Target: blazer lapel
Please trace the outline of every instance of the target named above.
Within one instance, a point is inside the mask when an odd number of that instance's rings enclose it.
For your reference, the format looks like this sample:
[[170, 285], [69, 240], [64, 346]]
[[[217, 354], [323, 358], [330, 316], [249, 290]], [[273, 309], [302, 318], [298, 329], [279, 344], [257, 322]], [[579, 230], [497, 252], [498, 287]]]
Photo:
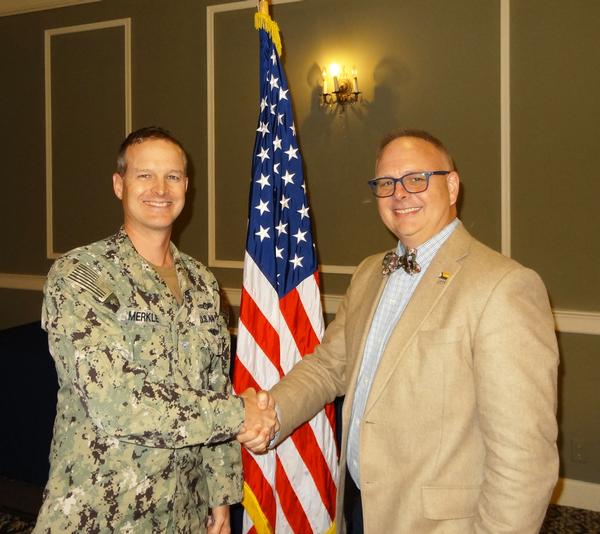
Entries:
[[375, 403], [387, 384], [413, 338], [419, 330], [423, 322], [448, 288], [454, 281], [462, 266], [460, 260], [467, 255], [470, 247], [471, 237], [461, 224], [455, 230], [435, 256], [414, 292], [410, 300], [392, 333], [381, 357], [366, 405], [365, 412]]
[[366, 283], [360, 294], [364, 296], [357, 305], [347, 312], [352, 314], [352, 321], [354, 330], [357, 335], [353, 341], [353, 347], [348, 351], [357, 355], [353, 360], [353, 368], [349, 370], [350, 376], [349, 375], [348, 386], [344, 406], [352, 406], [352, 403], [358, 374], [362, 361], [364, 353], [364, 348], [371, 324], [383, 290], [387, 281], [387, 277], [381, 274], [381, 261], [385, 255], [381, 254], [381, 260], [375, 263], [371, 273], [365, 276]]

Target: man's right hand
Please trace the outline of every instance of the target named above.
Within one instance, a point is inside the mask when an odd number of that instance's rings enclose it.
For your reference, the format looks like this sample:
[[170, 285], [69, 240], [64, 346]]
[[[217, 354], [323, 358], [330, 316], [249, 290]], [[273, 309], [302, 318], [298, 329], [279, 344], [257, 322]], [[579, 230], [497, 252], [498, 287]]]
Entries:
[[249, 388], [240, 395], [244, 400], [245, 408], [245, 420], [239, 432], [236, 437], [240, 443], [252, 452], [257, 453], [262, 453], [266, 451], [269, 444], [279, 429], [279, 424], [276, 413], [274, 400], [268, 392], [264, 391], [257, 393], [253, 388]]

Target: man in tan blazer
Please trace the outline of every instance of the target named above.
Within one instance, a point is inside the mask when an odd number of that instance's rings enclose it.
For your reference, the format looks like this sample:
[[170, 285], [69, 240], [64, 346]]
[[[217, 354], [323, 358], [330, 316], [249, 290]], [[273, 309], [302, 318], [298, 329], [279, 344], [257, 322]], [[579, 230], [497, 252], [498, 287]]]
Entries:
[[475, 240], [455, 217], [460, 180], [451, 156], [440, 141], [424, 131], [403, 131], [384, 140], [376, 164], [376, 179], [370, 181], [384, 225], [400, 240], [396, 252], [405, 258], [385, 256], [386, 274], [382, 274], [383, 253], [367, 258], [358, 267], [336, 317], [315, 352], [298, 364], [271, 392], [277, 404], [281, 426], [279, 441], [337, 396], [343, 395], [341, 463], [337, 515], [338, 532], [345, 532], [345, 518], [350, 532], [385, 533], [536, 533], [540, 528], [557, 476], [556, 386], [558, 354], [552, 316], [545, 287], [537, 274]]

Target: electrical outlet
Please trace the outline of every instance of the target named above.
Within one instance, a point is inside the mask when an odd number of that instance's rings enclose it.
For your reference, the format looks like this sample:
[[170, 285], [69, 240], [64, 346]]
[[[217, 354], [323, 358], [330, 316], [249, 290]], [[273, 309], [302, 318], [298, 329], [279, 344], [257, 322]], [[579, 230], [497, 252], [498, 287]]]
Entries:
[[584, 444], [582, 441], [576, 439], [572, 439], [571, 444], [571, 461], [578, 463], [587, 463], [587, 455]]

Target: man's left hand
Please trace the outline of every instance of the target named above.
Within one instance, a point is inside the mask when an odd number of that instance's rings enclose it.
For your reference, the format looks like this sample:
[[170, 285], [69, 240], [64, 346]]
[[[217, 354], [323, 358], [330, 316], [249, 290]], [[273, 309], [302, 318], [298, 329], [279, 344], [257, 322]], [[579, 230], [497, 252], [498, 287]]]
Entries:
[[223, 505], [212, 508], [212, 512], [208, 519], [207, 526], [207, 534], [231, 534], [230, 515], [230, 510], [228, 505]]

